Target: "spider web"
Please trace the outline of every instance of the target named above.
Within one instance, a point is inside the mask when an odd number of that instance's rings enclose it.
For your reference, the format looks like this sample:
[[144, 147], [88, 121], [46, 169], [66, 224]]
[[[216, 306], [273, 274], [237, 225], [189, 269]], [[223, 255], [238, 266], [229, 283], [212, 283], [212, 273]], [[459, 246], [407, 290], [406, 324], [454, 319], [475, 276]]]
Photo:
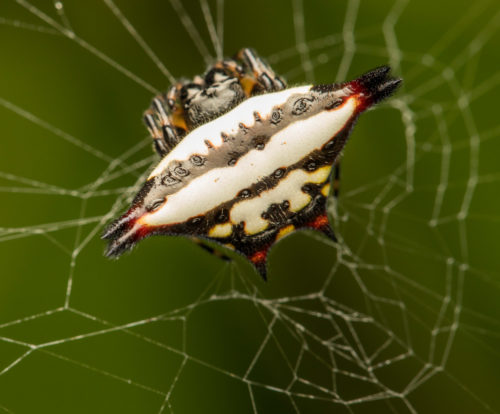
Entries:
[[[360, 413], [499, 412], [500, 327], [498, 241], [500, 234], [498, 157], [500, 128], [494, 106], [500, 80], [498, 58], [500, 13], [494, 1], [433, 3], [402, 0], [387, 2], [330, 2], [294, 0], [245, 4], [225, 0], [190, 2], [132, 2], [105, 0], [101, 3], [18, 0], [1, 4], [0, 15], [3, 73], [0, 97], [2, 143], [0, 177], [1, 204], [0, 253], [2, 260], [0, 311], [0, 412], [137, 412]], [[112, 263], [102, 256], [103, 244], [98, 238], [105, 224], [124, 210], [156, 159], [139, 118], [152, 96], [179, 76], [194, 76], [214, 60], [245, 46], [254, 46], [289, 83], [342, 81], [387, 61], [406, 84], [388, 103], [362, 116], [345, 151], [341, 198], [328, 204], [339, 244], [313, 233], [302, 233], [286, 239], [271, 253], [270, 281], [265, 285], [240, 258], [226, 265], [179, 238], [146, 239], [134, 253]]]

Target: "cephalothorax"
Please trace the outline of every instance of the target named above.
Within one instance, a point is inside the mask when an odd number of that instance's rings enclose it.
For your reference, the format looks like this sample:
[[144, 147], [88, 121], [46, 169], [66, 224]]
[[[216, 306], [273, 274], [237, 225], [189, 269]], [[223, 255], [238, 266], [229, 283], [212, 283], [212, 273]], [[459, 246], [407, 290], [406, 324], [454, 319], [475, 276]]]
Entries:
[[129, 210], [109, 226], [102, 238], [110, 239], [107, 256], [117, 256], [130, 249], [141, 239], [154, 234], [179, 235], [216, 241], [245, 255], [262, 275], [266, 277], [266, 259], [269, 248], [279, 239], [297, 229], [310, 228], [318, 230], [335, 239], [326, 214], [326, 205], [332, 166], [343, 148], [359, 114], [369, 107], [391, 95], [402, 81], [388, 77], [390, 67], [380, 67], [350, 82], [333, 84], [287, 88], [285, 82], [251, 50], [243, 48], [234, 59], [218, 62], [202, 77], [197, 77], [191, 82], [180, 82], [170, 88], [168, 92], [155, 98], [150, 109], [145, 114], [145, 121], [152, 135], [156, 150], [162, 158], [134, 199]]

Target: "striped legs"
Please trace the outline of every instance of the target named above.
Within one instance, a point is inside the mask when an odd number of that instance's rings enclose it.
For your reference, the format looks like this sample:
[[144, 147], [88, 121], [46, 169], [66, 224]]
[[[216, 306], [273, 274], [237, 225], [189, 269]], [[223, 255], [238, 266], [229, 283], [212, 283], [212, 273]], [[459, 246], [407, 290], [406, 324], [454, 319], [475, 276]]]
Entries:
[[199, 247], [222, 260], [226, 261], [228, 262], [233, 260], [220, 251], [212, 247], [206, 243], [203, 239], [196, 237], [192, 237], [193, 242], [199, 246]]
[[162, 157], [169, 153], [187, 133], [199, 125], [211, 121], [233, 108], [246, 98], [259, 93], [276, 91], [286, 89], [286, 84], [253, 50], [246, 48], [239, 51], [233, 59], [226, 59], [218, 62], [208, 69], [203, 76], [197, 76], [190, 80], [182, 80], [171, 86], [166, 93], [160, 94], [154, 98], [149, 109], [144, 113], [144, 121], [153, 139], [155, 151]]

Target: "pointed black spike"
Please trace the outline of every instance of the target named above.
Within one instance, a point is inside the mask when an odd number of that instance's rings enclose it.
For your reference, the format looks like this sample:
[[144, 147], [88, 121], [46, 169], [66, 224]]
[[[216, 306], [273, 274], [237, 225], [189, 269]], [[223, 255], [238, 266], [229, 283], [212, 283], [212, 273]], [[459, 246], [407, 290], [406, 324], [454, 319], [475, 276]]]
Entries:
[[393, 78], [388, 75], [391, 69], [389, 66], [381, 66], [364, 74], [350, 83], [354, 90], [363, 93], [365, 102], [363, 109], [380, 102], [393, 94], [402, 83], [402, 79], [398, 78]]
[[136, 243], [146, 235], [144, 229], [136, 225], [137, 218], [133, 210], [129, 210], [129, 211], [109, 225], [101, 236], [101, 238], [109, 241], [104, 255], [109, 258], [118, 257], [126, 251], [131, 250]]
[[402, 84], [402, 79], [398, 78], [389, 78], [383, 83], [378, 86], [375, 93], [374, 92], [372, 100], [374, 104], [379, 102], [385, 99], [393, 94], [398, 88]]
[[117, 242], [113, 241], [108, 244], [108, 245], [105, 252], [105, 256], [108, 258], [118, 258], [126, 249], [125, 245]]
[[268, 251], [271, 246], [271, 244], [263, 247], [259, 250], [255, 251], [250, 254], [245, 254], [247, 258], [252, 264], [256, 270], [260, 275], [264, 281], [267, 281], [267, 257]]
[[259, 274], [266, 283], [267, 281], [267, 261], [263, 261], [265, 262], [257, 263], [252, 263], [254, 267]]
[[123, 231], [123, 227], [125, 226], [125, 222], [124, 224], [121, 218], [120, 218], [108, 225], [102, 234], [100, 238], [104, 240], [114, 238], [114, 236], [122, 231]]
[[329, 223], [328, 225], [316, 230], [318, 230], [320, 231], [324, 234], [330, 239], [334, 242], [337, 243], [338, 241], [333, 230], [330, 225]]
[[332, 229], [325, 209], [321, 210], [312, 220], [304, 225], [304, 227], [318, 231], [324, 234], [334, 242], [338, 242], [338, 241]]
[[358, 82], [363, 86], [368, 89], [370, 89], [374, 86], [378, 85], [386, 79], [391, 69], [389, 66], [385, 65], [376, 68], [362, 75], [358, 78]]

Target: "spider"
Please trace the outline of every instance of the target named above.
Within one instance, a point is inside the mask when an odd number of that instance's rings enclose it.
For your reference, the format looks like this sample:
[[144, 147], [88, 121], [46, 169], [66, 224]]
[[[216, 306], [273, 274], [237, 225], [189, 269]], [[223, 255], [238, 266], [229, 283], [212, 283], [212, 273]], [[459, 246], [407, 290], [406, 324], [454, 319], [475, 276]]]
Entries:
[[145, 112], [144, 119], [145, 123], [154, 141], [154, 146], [159, 155], [163, 157], [174, 148], [185, 135], [198, 126], [214, 119], [230, 110], [249, 97], [267, 92], [279, 91], [286, 88], [286, 83], [250, 49], [244, 48], [232, 59], [228, 59], [218, 62], [205, 73], [203, 77], [197, 76], [191, 81], [183, 81], [171, 86], [165, 94], [159, 95], [153, 99], [150, 109]]
[[284, 80], [251, 49], [244, 48], [233, 58], [217, 62], [202, 76], [178, 82], [153, 100], [150, 108], [145, 112], [144, 120], [153, 139], [154, 147], [161, 159], [133, 200], [127, 212], [110, 224], [102, 237], [109, 240], [107, 256], [116, 257], [129, 250], [140, 240], [151, 235], [185, 235], [223, 258], [228, 258], [205, 244], [205, 240], [215, 241], [244, 255], [265, 280], [268, 251], [278, 240], [299, 229], [316, 229], [336, 241], [326, 213], [326, 203], [330, 190], [332, 168], [344, 146], [360, 113], [389, 96], [398, 88], [402, 80], [389, 77], [389, 66], [379, 67], [350, 82], [288, 88]]

